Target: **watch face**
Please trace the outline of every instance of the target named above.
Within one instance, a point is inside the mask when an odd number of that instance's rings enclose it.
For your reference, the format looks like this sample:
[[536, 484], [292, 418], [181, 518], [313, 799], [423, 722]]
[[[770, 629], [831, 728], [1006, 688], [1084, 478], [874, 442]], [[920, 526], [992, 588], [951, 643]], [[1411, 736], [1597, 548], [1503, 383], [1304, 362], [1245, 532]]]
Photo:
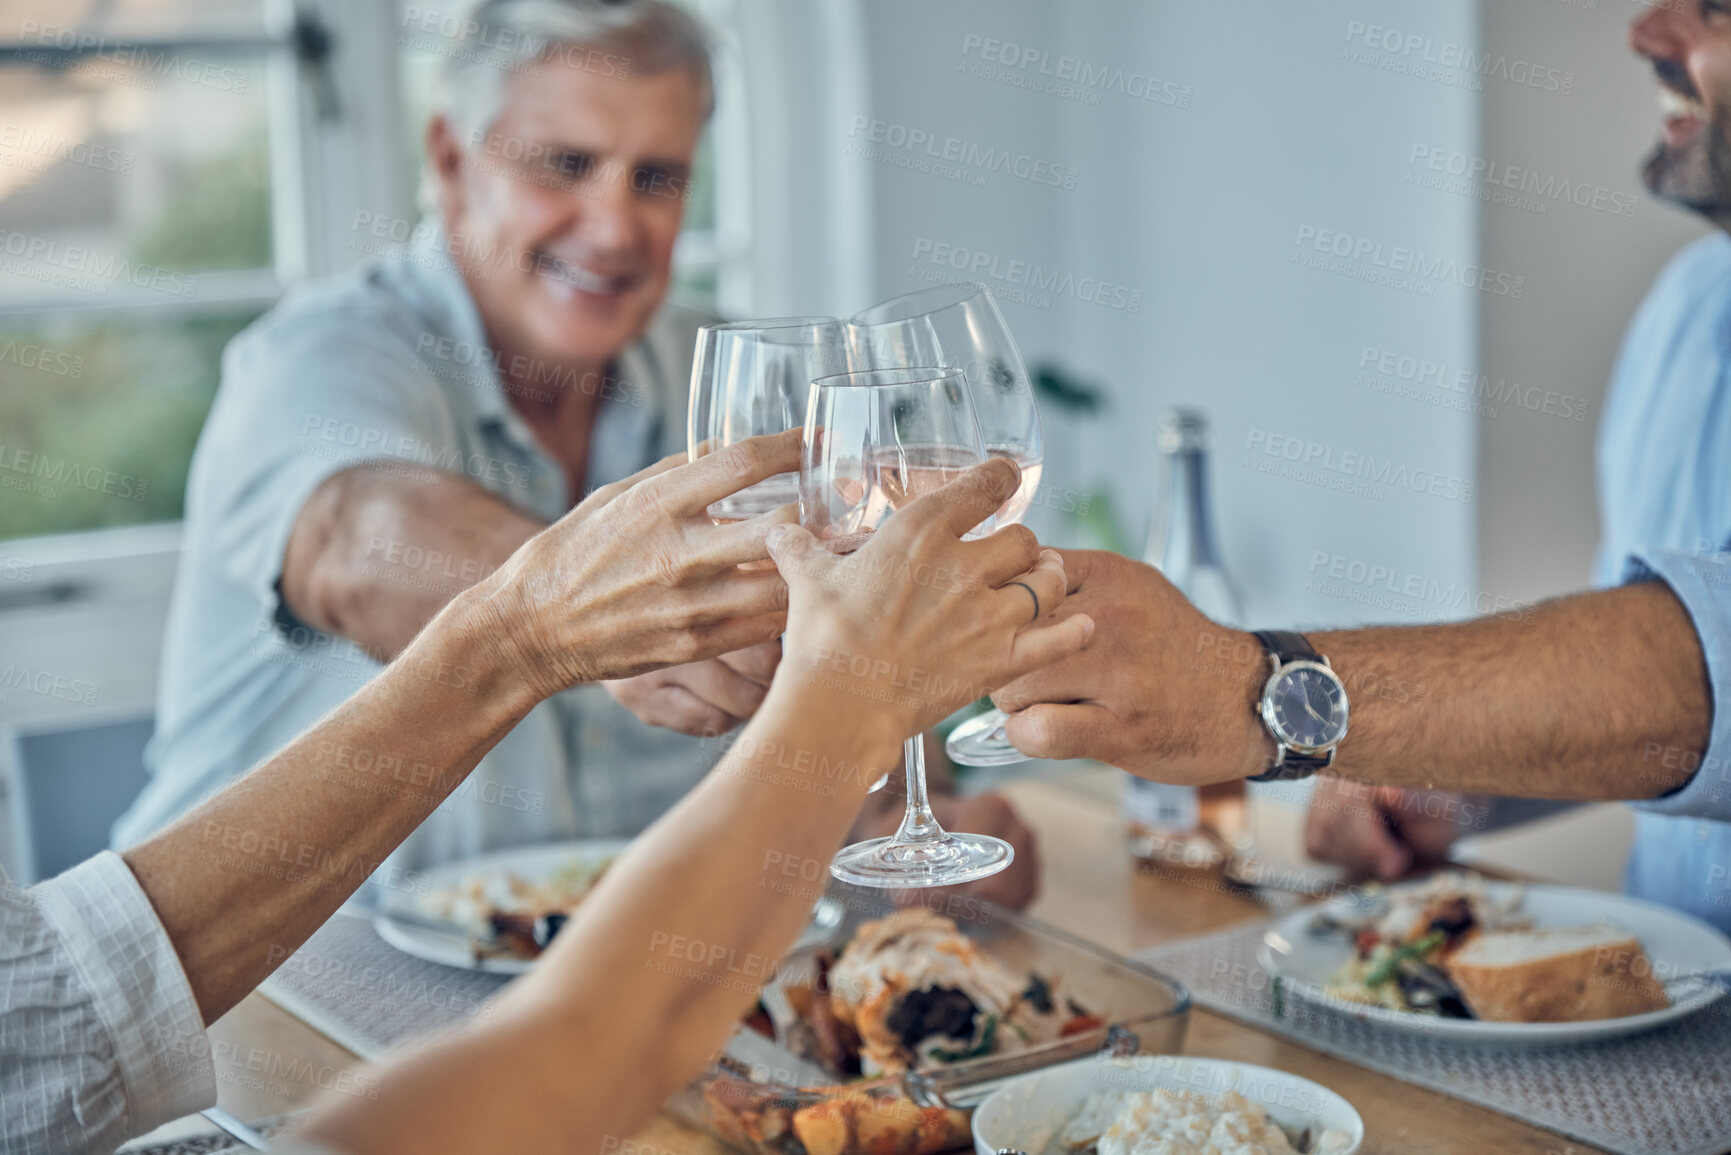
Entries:
[[1337, 677], [1323, 667], [1306, 663], [1281, 671], [1266, 699], [1265, 716], [1284, 744], [1302, 749], [1315, 749], [1331, 745], [1343, 737], [1346, 729], [1348, 709], [1343, 688]]

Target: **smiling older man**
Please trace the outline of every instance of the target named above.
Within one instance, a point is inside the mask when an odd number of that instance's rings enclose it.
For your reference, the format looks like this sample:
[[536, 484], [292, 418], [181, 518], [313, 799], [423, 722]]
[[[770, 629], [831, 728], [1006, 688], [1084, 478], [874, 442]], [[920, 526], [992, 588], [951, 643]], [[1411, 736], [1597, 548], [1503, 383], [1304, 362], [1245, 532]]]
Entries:
[[[417, 228], [415, 242], [338, 281], [299, 292], [235, 340], [225, 357], [222, 387], [195, 455], [188, 493], [186, 540], [168, 629], [150, 786], [114, 829], [116, 846], [128, 846], [272, 753], [357, 690], [456, 594], [482, 578], [586, 493], [682, 448], [694, 331], [707, 317], [664, 302], [697, 147], [714, 102], [710, 62], [702, 28], [666, 0], [486, 0], [447, 45], [438, 108], [427, 127], [428, 187], [439, 218]], [[711, 661], [565, 692], [535, 710], [405, 845], [400, 866], [416, 866], [522, 842], [637, 832], [703, 776], [717, 752], [683, 736], [722, 733], [757, 711], [779, 658], [779, 622], [765, 620], [755, 647]], [[1026, 831], [999, 799], [961, 803], [945, 819], [1019, 842], [1027, 865], [991, 886], [999, 901], [1026, 901], [1034, 881]], [[380, 793], [417, 789], [416, 770], [385, 750], [333, 751], [333, 756], [373, 778]], [[366, 215], [355, 222], [358, 243], [392, 232], [391, 223]]]

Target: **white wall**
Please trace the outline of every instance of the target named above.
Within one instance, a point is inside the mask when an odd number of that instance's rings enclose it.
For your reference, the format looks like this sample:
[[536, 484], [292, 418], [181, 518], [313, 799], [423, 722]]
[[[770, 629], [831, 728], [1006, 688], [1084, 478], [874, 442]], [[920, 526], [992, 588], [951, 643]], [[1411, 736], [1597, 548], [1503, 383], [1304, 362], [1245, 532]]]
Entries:
[[[1479, 248], [1472, 203], [1405, 187], [1400, 163], [1416, 138], [1473, 142], [1479, 115], [1474, 95], [1342, 58], [1351, 21], [1404, 23], [1440, 39], [1470, 44], [1477, 32], [1470, 8], [1423, 3], [1259, 0], [1232, 5], [1102, 2], [1058, 6], [1033, 0], [876, 0], [856, 4], [871, 72], [863, 108], [797, 91], [790, 99], [815, 102], [821, 127], [795, 142], [793, 174], [815, 199], [834, 194], [835, 174], [868, 184], [858, 228], [871, 248], [871, 282], [856, 300], [775, 301], [776, 308], [850, 309], [921, 285], [922, 245], [950, 244], [983, 255], [1003, 276], [1016, 261], [1141, 293], [1136, 313], [1055, 294], [1044, 308], [999, 293], [1030, 361], [1052, 360], [1107, 390], [1111, 407], [1092, 423], [1054, 419], [1047, 485], [1054, 490], [1116, 487], [1125, 537], [1140, 546], [1155, 487], [1152, 431], [1160, 409], [1175, 403], [1203, 405], [1215, 419], [1217, 501], [1227, 556], [1257, 620], [1324, 625], [1390, 615], [1306, 585], [1316, 551], [1465, 589], [1473, 578], [1476, 506], [1386, 484], [1379, 500], [1265, 475], [1244, 465], [1253, 430], [1363, 455], [1469, 484], [1475, 473], [1473, 422], [1467, 415], [1399, 401], [1355, 386], [1361, 351], [1368, 344], [1462, 365], [1473, 361], [1479, 293], [1446, 283], [1421, 296], [1293, 265], [1300, 228], [1328, 229], [1470, 265]], [[856, 117], [945, 138], [1077, 168], [1073, 189], [992, 173], [984, 186], [853, 154], [871, 138]], [[1169, 84], [1158, 91], [1188, 108], [1105, 90], [1095, 105], [967, 74], [982, 56], [971, 37], [994, 38], [1104, 68]], [[804, 235], [803, 264], [819, 268], [829, 257], [831, 237]], [[1036, 511], [1042, 535], [1063, 539], [1062, 519], [1051, 509]], [[903, 161], [925, 161], [925, 149], [882, 147]], [[843, 217], [834, 245], [857, 244]]]
[[[1592, 469], [1593, 449], [1606, 386], [1623, 330], [1659, 268], [1682, 244], [1706, 231], [1697, 218], [1648, 197], [1639, 180], [1640, 165], [1658, 136], [1652, 69], [1627, 48], [1627, 25], [1644, 7], [1605, 3], [1592, 10], [1541, 0], [1484, 0], [1484, 41], [1502, 52], [1546, 61], [1577, 76], [1575, 93], [1562, 98], [1509, 85], [1490, 85], [1485, 92], [1482, 157], [1532, 171], [1541, 183], [1554, 179], [1605, 192], [1599, 210], [1550, 199], [1542, 216], [1521, 205], [1484, 205], [1482, 233], [1486, 263], [1532, 270], [1533, 291], [1520, 303], [1487, 302], [1482, 314], [1481, 371], [1493, 378], [1585, 400], [1585, 421], [1505, 406], [1493, 417], [1480, 417], [1481, 481], [1479, 540], [1482, 580], [1486, 588], [1524, 600], [1582, 588], [1598, 531]], [[1634, 217], [1614, 214], [1611, 193], [1640, 197]]]

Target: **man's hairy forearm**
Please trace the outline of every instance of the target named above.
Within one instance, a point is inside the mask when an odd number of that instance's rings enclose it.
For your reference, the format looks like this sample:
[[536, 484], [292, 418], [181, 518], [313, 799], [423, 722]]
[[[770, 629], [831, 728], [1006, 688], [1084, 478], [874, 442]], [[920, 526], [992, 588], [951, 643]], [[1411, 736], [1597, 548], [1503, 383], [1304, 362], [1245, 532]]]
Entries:
[[1340, 745], [1335, 768], [1342, 776], [1400, 785], [1543, 798], [1588, 800], [1653, 798], [1682, 784], [1698, 760], [1678, 752], [1704, 752], [1710, 736], [1712, 698], [1700, 642], [1684, 607], [1663, 583], [1652, 582], [1558, 599], [1521, 612], [1461, 624], [1316, 633], [1310, 639], [1346, 682], [1352, 710], [1348, 737]]
[[308, 625], [353, 640], [384, 661], [397, 655], [454, 596], [496, 570], [516, 549], [546, 526], [464, 477], [444, 471], [424, 470], [411, 476], [365, 464], [331, 476], [313, 494], [299, 513], [285, 553], [281, 592], [289, 609]]

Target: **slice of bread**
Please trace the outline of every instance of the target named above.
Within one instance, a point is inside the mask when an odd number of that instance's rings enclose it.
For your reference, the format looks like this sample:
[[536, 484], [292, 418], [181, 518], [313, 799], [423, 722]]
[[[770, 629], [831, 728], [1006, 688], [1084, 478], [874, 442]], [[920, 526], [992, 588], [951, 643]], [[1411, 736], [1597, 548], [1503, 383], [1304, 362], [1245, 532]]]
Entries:
[[1623, 1017], [1667, 1007], [1669, 1002], [1638, 939], [1618, 927], [1603, 924], [1576, 928], [1481, 933], [1446, 960], [1446, 970], [1475, 1016], [1482, 1020], [1510, 1022], [1572, 1022]]

